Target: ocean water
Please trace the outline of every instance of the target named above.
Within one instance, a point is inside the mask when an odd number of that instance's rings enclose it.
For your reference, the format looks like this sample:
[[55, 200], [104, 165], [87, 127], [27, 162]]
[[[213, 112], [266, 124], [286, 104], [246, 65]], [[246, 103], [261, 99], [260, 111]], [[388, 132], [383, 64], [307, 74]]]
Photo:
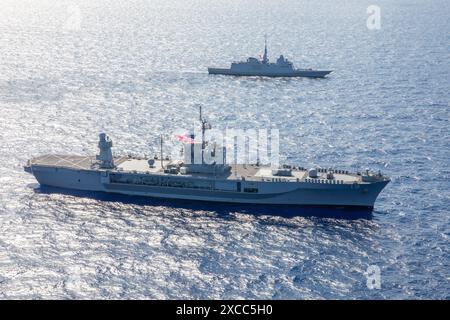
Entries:
[[[191, 298], [306, 299], [450, 299], [450, 89], [450, 2], [438, 0], [261, 1], [251, 0], [45, 1], [3, 0], [0, 12], [0, 299], [80, 298], [157, 299]], [[22, 168], [29, 158], [46, 153], [87, 155], [96, 153], [97, 133], [105, 131], [114, 139], [116, 153], [149, 154], [158, 147], [158, 134], [193, 124], [198, 116], [195, 104], [202, 104], [209, 120], [217, 128], [279, 128], [283, 160], [303, 166], [336, 167], [349, 170], [369, 168], [383, 171], [393, 179], [378, 199], [371, 216], [347, 220], [307, 208], [278, 209], [141, 199], [43, 189]], [[263, 49], [264, 34], [268, 35], [269, 55], [272, 60], [282, 53], [298, 66], [335, 70], [327, 79], [275, 79], [208, 76], [207, 66], [228, 66], [230, 62], [259, 54]], [[381, 28], [373, 31], [367, 27], [367, 6], [375, 4], [381, 9]], [[379, 289], [366, 285], [372, 270], [379, 270]]]

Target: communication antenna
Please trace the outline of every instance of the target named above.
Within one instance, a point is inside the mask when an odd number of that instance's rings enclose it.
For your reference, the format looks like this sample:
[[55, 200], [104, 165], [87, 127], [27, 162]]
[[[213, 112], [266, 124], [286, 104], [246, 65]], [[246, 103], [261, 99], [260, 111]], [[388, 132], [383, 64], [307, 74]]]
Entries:
[[163, 158], [163, 134], [161, 134], [160, 137], [160, 152], [161, 158], [160, 156], [161, 160], [160, 158], [161, 165], [161, 168], [164, 169]]

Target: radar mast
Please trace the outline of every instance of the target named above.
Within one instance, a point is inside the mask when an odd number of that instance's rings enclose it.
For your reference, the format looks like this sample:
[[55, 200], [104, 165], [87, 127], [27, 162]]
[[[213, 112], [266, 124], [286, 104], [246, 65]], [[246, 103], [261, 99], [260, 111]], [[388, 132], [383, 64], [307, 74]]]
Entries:
[[267, 34], [265, 34], [265, 47], [264, 51], [263, 60], [262, 62], [265, 64], [266, 64], [270, 61], [268, 60], [267, 45]]

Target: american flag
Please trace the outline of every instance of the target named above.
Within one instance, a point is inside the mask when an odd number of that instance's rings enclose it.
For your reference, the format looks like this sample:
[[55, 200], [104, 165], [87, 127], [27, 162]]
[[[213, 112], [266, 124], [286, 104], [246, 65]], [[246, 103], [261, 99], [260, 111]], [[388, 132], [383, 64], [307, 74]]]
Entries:
[[193, 144], [194, 143], [194, 139], [193, 139], [187, 135], [185, 134], [181, 135], [175, 135], [175, 138], [177, 141], [189, 144]]

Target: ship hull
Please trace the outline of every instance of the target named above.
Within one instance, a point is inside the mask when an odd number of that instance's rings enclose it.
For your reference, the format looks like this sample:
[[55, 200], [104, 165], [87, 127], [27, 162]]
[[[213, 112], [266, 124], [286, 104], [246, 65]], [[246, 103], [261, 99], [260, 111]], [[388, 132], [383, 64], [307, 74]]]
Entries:
[[[32, 166], [24, 169], [34, 175], [41, 185], [76, 190], [93, 191], [171, 199], [179, 199], [214, 202], [279, 205], [332, 206], [343, 206], [372, 208], [378, 195], [389, 181], [384, 181], [362, 185], [344, 184], [334, 184], [303, 182], [293, 182], [231, 181], [221, 181], [175, 176], [162, 176], [142, 175], [130, 173], [118, 173], [95, 170], [82, 170], [42, 166]], [[141, 182], [146, 178], [156, 181], [151, 185]], [[258, 193], [244, 192], [250, 188], [258, 188]]]
[[321, 70], [303, 70], [299, 69], [292, 72], [279, 72], [277, 71], [273, 72], [269, 72], [260, 71], [256, 72], [252, 71], [236, 70], [221, 68], [208, 68], [208, 73], [211, 74], [220, 75], [243, 76], [252, 76], [275, 77], [298, 77], [319, 78], [323, 78], [327, 75], [333, 71]]

